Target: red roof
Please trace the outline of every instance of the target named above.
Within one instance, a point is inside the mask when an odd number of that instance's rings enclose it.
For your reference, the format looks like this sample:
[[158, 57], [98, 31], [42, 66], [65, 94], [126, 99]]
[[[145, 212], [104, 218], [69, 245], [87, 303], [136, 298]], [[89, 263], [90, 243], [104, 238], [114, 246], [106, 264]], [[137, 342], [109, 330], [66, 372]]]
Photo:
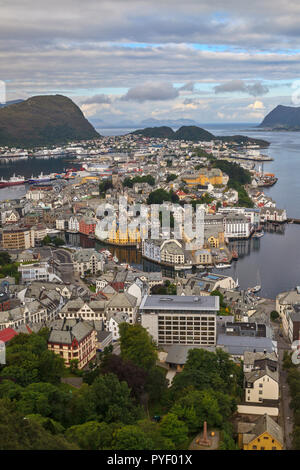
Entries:
[[0, 341], [2, 341], [5, 343], [9, 341], [15, 336], [18, 334], [16, 331], [11, 328], [5, 328], [4, 330], [0, 331]]

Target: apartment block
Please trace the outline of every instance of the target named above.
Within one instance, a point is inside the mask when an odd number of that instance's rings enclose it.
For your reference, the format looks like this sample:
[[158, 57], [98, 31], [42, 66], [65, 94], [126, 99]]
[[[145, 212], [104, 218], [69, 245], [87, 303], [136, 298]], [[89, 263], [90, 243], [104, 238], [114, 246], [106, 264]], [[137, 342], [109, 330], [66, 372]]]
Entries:
[[216, 343], [216, 315], [219, 310], [219, 296], [179, 296], [157, 295], [145, 295], [140, 305], [141, 322], [142, 326], [148, 330], [157, 344], [169, 345], [173, 344], [214, 346]]

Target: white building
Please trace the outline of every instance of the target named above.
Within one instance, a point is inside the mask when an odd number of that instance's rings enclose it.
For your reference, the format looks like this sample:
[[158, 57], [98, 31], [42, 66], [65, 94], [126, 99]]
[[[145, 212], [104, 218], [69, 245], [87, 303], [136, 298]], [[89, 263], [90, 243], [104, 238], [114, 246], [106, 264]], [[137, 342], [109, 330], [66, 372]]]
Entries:
[[251, 233], [251, 223], [248, 218], [242, 215], [234, 215], [225, 217], [225, 238], [230, 239], [246, 239], [250, 237]]
[[77, 251], [73, 255], [73, 261], [74, 271], [79, 273], [83, 276], [86, 271], [90, 271], [93, 274], [103, 270], [104, 263], [104, 259], [103, 255], [98, 252], [94, 249], [81, 249]]
[[108, 331], [111, 332], [113, 341], [117, 341], [120, 337], [119, 330], [119, 325], [124, 322], [129, 323], [129, 317], [126, 313], [116, 312], [118, 313], [113, 313], [110, 315], [110, 319], [108, 321]]
[[151, 335], [157, 344], [162, 344], [166, 345], [175, 344], [213, 346], [216, 344], [216, 315], [219, 310], [219, 296], [190, 296], [146, 295], [143, 299], [140, 306], [141, 320], [141, 324]]
[[68, 222], [68, 230], [74, 232], [79, 232], [79, 223], [78, 219], [75, 216], [71, 216]]
[[245, 374], [245, 402], [258, 403], [262, 402], [265, 400], [279, 400], [279, 382], [278, 371], [272, 371], [267, 367], [264, 369], [254, 370]]

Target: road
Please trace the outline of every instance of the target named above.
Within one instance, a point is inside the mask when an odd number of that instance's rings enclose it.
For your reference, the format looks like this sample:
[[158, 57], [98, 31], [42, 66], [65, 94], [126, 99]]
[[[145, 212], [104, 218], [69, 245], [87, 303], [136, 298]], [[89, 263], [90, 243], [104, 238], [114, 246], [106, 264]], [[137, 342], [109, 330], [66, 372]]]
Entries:
[[52, 252], [53, 256], [53, 260], [58, 261], [59, 263], [58, 272], [58, 276], [61, 277], [64, 282], [69, 282], [73, 283], [74, 281], [74, 272], [71, 253], [61, 248], [62, 249], [57, 249]]
[[114, 343], [113, 346], [113, 354], [118, 355], [120, 355], [121, 351], [120, 349], [120, 345], [117, 341], [117, 343]]
[[283, 427], [284, 431], [285, 441], [285, 448], [288, 450], [292, 448], [292, 436], [291, 434], [293, 430], [293, 413], [289, 406], [291, 398], [290, 399], [289, 388], [287, 381], [287, 372], [282, 368], [284, 351], [291, 351], [291, 345], [285, 338], [280, 336], [281, 328], [275, 326], [274, 330], [278, 348], [279, 368], [280, 397], [280, 413], [279, 424]]

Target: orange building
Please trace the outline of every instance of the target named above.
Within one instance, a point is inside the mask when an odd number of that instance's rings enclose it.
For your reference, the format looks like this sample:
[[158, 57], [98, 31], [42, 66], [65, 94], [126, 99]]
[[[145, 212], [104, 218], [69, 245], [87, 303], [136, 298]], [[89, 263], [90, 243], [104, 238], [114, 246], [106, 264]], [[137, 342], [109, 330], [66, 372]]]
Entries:
[[96, 220], [91, 218], [84, 218], [79, 221], [79, 233], [85, 234], [88, 235], [95, 234], [96, 222]]

